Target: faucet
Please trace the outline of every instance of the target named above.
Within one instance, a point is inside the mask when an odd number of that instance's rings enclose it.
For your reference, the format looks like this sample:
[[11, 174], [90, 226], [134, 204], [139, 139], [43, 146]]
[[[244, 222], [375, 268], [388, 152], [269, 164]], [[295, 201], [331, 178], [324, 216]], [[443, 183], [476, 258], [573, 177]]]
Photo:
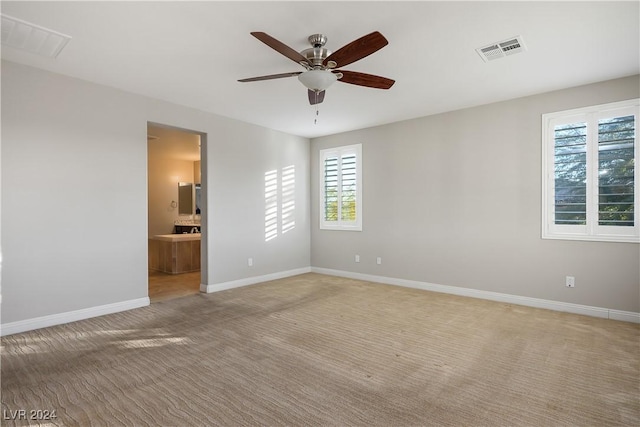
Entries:
[[193, 226], [190, 232], [191, 233], [199, 233], [198, 227]]

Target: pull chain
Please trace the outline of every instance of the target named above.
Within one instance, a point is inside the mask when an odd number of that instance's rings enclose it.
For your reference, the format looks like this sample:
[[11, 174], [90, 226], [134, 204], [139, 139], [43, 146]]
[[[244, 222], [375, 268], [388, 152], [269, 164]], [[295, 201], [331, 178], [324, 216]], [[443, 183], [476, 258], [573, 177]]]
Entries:
[[315, 99], [316, 113], [316, 117], [314, 120], [314, 125], [317, 125], [317, 118], [319, 114], [318, 99], [318, 93], [316, 90], [315, 95]]

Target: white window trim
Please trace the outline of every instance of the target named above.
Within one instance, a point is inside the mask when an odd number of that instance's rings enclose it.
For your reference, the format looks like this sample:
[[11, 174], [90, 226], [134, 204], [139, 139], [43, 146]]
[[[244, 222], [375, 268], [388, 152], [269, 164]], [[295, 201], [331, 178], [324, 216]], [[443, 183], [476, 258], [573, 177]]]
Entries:
[[[363, 216], [362, 199], [362, 144], [353, 144], [355, 145], [342, 146], [333, 148], [325, 149], [319, 151], [319, 185], [320, 189], [319, 204], [319, 228], [324, 230], [362, 231], [362, 220]], [[326, 158], [336, 156], [340, 158], [342, 155], [354, 153], [356, 157], [356, 221], [344, 221], [340, 219], [340, 213], [337, 221], [326, 221], [324, 216], [325, 202], [324, 173], [324, 163]]]
[[[548, 239], [640, 243], [640, 143], [637, 130], [640, 123], [640, 98], [623, 101], [545, 114], [542, 115], [542, 239]], [[634, 149], [635, 164], [634, 173], [635, 184], [634, 205], [634, 227], [598, 226], [597, 215], [598, 204], [593, 199], [597, 197], [598, 183], [592, 178], [598, 176], [598, 144], [590, 139], [597, 136], [597, 121], [601, 118], [610, 117], [613, 112], [617, 116], [635, 114], [636, 130]], [[554, 131], [555, 125], [580, 121], [587, 122], [588, 130], [587, 157], [587, 225], [561, 225], [555, 224], [555, 186], [554, 172], [555, 144]]]

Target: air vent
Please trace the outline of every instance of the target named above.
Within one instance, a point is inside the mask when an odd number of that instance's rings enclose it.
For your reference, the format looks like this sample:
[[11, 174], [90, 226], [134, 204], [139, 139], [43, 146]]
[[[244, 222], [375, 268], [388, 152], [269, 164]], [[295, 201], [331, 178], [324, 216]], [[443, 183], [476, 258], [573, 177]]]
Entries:
[[6, 15], [1, 14], [1, 41], [3, 45], [22, 50], [35, 54], [55, 59], [71, 38], [70, 36]]
[[516, 36], [503, 41], [498, 42], [476, 49], [478, 53], [485, 62], [501, 58], [525, 51], [526, 49], [521, 36]]

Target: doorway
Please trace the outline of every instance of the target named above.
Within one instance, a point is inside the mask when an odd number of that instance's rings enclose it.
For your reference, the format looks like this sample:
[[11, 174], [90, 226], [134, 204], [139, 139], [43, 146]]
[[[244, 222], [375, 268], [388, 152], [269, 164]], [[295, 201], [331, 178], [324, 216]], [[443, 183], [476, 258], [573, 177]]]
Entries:
[[203, 161], [203, 146], [206, 142], [206, 134], [155, 123], [147, 123], [148, 247], [148, 292], [151, 303], [200, 293], [201, 283], [206, 283], [206, 244], [206, 227], [204, 219], [206, 215], [205, 177], [206, 161]]

